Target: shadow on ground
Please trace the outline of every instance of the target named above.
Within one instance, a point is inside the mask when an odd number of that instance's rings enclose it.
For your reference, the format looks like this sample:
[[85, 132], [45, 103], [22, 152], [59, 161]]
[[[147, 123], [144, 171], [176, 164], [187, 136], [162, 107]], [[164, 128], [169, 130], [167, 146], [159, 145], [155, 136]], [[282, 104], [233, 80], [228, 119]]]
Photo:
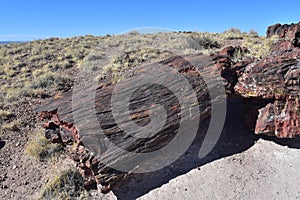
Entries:
[[0, 149], [1, 149], [5, 146], [5, 142], [4, 141], [0, 141]]
[[300, 148], [300, 140], [292, 139], [276, 139], [272, 137], [260, 136], [256, 135], [247, 128], [244, 124], [242, 115], [239, 106], [241, 105], [242, 101], [238, 99], [229, 99], [227, 106], [227, 113], [225, 125], [221, 135], [215, 147], [205, 158], [201, 159], [197, 157], [209, 123], [209, 119], [200, 123], [198, 134], [195, 140], [186, 153], [171, 165], [155, 172], [140, 174], [133, 174], [127, 179], [117, 188], [113, 190], [114, 195], [120, 200], [130, 200], [135, 199], [168, 182], [172, 179], [178, 176], [186, 173], [193, 169], [198, 169], [205, 164], [221, 158], [236, 154], [244, 151], [252, 147], [259, 138], [262, 138], [266, 140], [271, 140], [281, 145], [285, 145], [294, 148]]

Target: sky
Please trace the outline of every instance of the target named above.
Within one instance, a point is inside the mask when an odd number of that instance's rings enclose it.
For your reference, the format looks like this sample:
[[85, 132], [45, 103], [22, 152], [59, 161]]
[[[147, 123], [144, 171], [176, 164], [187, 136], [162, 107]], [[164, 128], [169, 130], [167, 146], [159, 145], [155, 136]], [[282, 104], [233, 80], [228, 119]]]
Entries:
[[180, 31], [222, 32], [232, 27], [240, 28], [243, 31], [256, 30], [261, 35], [265, 35], [267, 26], [277, 23], [296, 23], [300, 21], [300, 0], [290, 1], [279, 1], [275, 0], [271, 1], [255, 0], [249, 1], [222, 1], [214, 0], [196, 1], [185, 0], [181, 1], [145, 0], [130, 0], [116, 1], [86, 0], [82, 1], [70, 0], [22, 0], [18, 1], [14, 0], [6, 1], [4, 0], [0, 2], [0, 41], [15, 41], [32, 40], [53, 37], [68, 37], [91, 34], [96, 35], [116, 34], [138, 28], [149, 27], [157, 27]]

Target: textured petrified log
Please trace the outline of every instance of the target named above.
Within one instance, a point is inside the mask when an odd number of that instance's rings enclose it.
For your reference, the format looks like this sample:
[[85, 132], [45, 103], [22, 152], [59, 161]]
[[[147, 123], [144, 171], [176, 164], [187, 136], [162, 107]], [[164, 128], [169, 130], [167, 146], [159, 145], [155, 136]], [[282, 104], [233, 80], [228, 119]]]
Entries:
[[271, 55], [257, 62], [251, 64], [246, 67], [244, 72], [235, 87], [235, 91], [244, 97], [264, 100], [270, 102], [266, 107], [260, 108], [258, 117], [256, 121], [255, 133], [260, 134], [274, 135], [281, 138], [292, 138], [300, 135], [300, 108], [299, 104], [300, 86], [300, 65], [299, 61], [300, 55], [300, 48], [294, 48], [293, 50], [282, 53], [282, 51], [275, 52]]
[[[218, 54], [206, 55], [176, 56], [151, 65], [138, 67], [125, 73], [122, 81], [117, 84], [123, 89], [118, 89], [109, 76], [102, 80], [96, 86], [88, 86], [79, 90], [63, 94], [55, 97], [44, 105], [40, 106], [36, 109], [40, 114], [40, 118], [46, 120], [45, 126], [47, 138], [54, 142], [68, 143], [72, 138], [79, 146], [75, 148], [69, 148], [71, 156], [77, 163], [82, 172], [86, 185], [90, 185], [96, 182], [102, 186], [102, 192], [106, 192], [115, 186], [125, 177], [132, 172], [138, 171], [141, 166], [146, 166], [159, 161], [165, 162], [166, 158], [158, 154], [150, 159], [138, 159], [123, 153], [123, 149], [132, 153], [148, 153], [154, 152], [164, 147], [173, 140], [175, 136], [180, 138], [181, 145], [187, 144], [193, 136], [188, 135], [195, 131], [193, 125], [198, 125], [199, 121], [209, 116], [211, 111], [211, 101], [224, 101], [225, 94], [224, 85], [228, 88], [227, 92], [231, 93], [238, 77], [237, 72], [246, 66], [248, 62], [234, 63], [230, 58], [235, 49], [228, 51], [224, 51]], [[129, 110], [121, 113], [119, 119], [115, 119], [111, 106], [113, 95], [116, 89], [118, 97], [114, 100], [117, 104], [130, 96], [129, 101]], [[154, 119], [155, 126], [150, 128], [154, 134], [148, 137], [134, 137], [142, 131], [137, 127], [131, 128], [132, 121], [141, 127], [151, 124]], [[155, 116], [149, 118], [163, 107], [165, 111], [166, 121], [155, 121]], [[119, 165], [126, 165], [126, 173], [110, 168]], [[153, 79], [155, 84], [141, 85], [139, 81], [148, 81]], [[190, 87], [186, 87], [182, 81], [177, 76], [182, 75]], [[211, 96], [209, 91], [217, 92], [220, 96]], [[108, 148], [107, 142], [113, 144], [116, 148]], [[154, 81], [156, 80], [163, 80], [163, 85]], [[97, 154], [90, 154], [88, 149], [92, 150]], [[220, 75], [225, 79], [220, 82]], [[178, 133], [179, 128], [185, 131]], [[94, 106], [84, 106], [90, 103]], [[153, 72], [149, 78], [149, 71]]]
[[[299, 97], [300, 91], [300, 70], [299, 59], [300, 51], [299, 47], [300, 31], [300, 23], [295, 24], [283, 24], [285, 25], [278, 24], [268, 27], [267, 34], [267, 38], [276, 35], [280, 38], [280, 41], [272, 46], [272, 51], [269, 56], [257, 62], [253, 63], [246, 67], [244, 72], [235, 87], [235, 91], [246, 98], [252, 98], [254, 99], [249, 107], [249, 111], [246, 117], [248, 122], [255, 125], [255, 133], [260, 134], [274, 135], [280, 138], [288, 138], [299, 137], [300, 133], [299, 125], [300, 125]], [[261, 103], [253, 103], [259, 101]], [[257, 121], [253, 123], [254, 119]]]
[[300, 22], [296, 24], [292, 23], [293, 24], [286, 24], [280, 25], [282, 24], [276, 24], [268, 27], [267, 32], [267, 37], [271, 37], [274, 35], [278, 35], [280, 38], [285, 39], [292, 39], [299, 38], [300, 36]]
[[278, 36], [282, 41], [278, 42], [277, 44], [273, 45], [272, 49], [275, 50], [290, 50], [294, 48], [295, 47], [300, 47], [300, 22], [296, 24], [283, 24], [285, 25], [277, 24], [273, 25], [268, 27], [267, 33], [267, 37]]

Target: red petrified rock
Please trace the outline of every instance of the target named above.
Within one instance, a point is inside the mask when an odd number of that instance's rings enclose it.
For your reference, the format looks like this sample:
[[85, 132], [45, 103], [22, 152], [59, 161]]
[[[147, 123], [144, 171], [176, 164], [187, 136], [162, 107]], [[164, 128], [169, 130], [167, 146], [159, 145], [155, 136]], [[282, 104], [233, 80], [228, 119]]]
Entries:
[[43, 126], [46, 130], [45, 134], [47, 139], [48, 139], [52, 142], [57, 143], [63, 143], [63, 144], [71, 142], [79, 142], [80, 140], [79, 136], [78, 131], [73, 124], [59, 119], [59, 117], [57, 113], [57, 109], [50, 111], [42, 111], [39, 116], [41, 120], [51, 120], [44, 123]]
[[291, 138], [299, 136], [300, 118], [299, 111], [300, 113], [300, 103], [299, 98], [293, 98], [289, 97], [285, 100], [277, 101], [273, 104], [269, 104], [265, 107], [259, 110], [259, 114], [256, 125], [255, 130], [256, 133], [260, 133], [268, 135], [274, 135], [280, 138]]
[[274, 35], [278, 35], [280, 38], [285, 39], [291, 39], [291, 40], [296, 38], [300, 38], [300, 22], [296, 24], [289, 24], [291, 25], [286, 24], [282, 25], [280, 24], [276, 24], [268, 27], [267, 32], [267, 37], [271, 37]]
[[226, 47], [219, 51], [220, 56], [221, 55], [230, 56], [228, 57], [233, 57], [238, 54], [242, 55], [241, 56], [247, 53], [249, 53], [249, 51], [246, 47], [234, 46], [230, 46]]
[[289, 51], [295, 48], [294, 43], [291, 41], [290, 41], [284, 40], [286, 41], [281, 41], [272, 45], [272, 47], [271, 47], [273, 51], [281, 51], [279, 50], [285, 51]]
[[260, 134], [274, 135], [281, 138], [291, 138], [300, 136], [300, 126], [299, 128], [300, 120], [299, 102], [300, 92], [300, 48], [295, 48], [291, 51], [283, 51], [273, 52], [272, 55], [265, 58], [257, 62], [251, 64], [246, 67], [244, 73], [242, 74], [234, 88], [237, 93], [247, 98], [255, 98], [273, 102], [264, 107], [259, 110], [259, 113], [255, 128], [255, 133]]

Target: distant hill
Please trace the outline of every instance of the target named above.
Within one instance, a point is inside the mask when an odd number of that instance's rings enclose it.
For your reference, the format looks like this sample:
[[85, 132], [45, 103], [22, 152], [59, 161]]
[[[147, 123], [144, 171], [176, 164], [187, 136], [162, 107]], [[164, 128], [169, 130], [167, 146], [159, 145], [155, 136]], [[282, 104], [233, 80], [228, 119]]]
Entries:
[[4, 44], [17, 43], [21, 43], [26, 42], [28, 41], [0, 41], [0, 44]]

